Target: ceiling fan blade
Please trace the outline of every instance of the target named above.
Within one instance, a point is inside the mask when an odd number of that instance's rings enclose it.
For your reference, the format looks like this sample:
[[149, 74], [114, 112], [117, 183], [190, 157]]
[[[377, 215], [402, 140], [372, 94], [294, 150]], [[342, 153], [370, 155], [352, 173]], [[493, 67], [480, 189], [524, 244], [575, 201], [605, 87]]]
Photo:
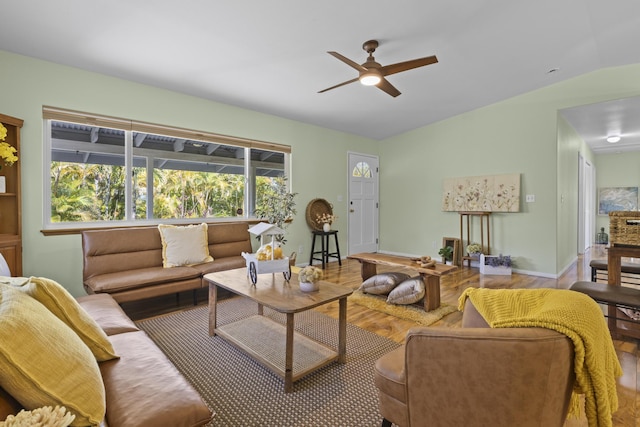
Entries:
[[393, 97], [396, 97], [402, 93], [390, 83], [383, 77], [380, 82], [376, 86], [388, 94]]
[[359, 71], [367, 71], [367, 69], [361, 65], [338, 53], [334, 51], [327, 51], [329, 52], [326, 52], [335, 57], [353, 68]]
[[352, 83], [358, 81], [358, 78], [353, 78], [355, 79], [352, 79], [328, 88], [320, 91], [317, 93], [322, 93], [339, 87]]
[[383, 76], [386, 76], [405, 71], [424, 66], [436, 63], [438, 62], [436, 55], [432, 56], [416, 59], [398, 63], [384, 66], [380, 68], [380, 72], [381, 72]]

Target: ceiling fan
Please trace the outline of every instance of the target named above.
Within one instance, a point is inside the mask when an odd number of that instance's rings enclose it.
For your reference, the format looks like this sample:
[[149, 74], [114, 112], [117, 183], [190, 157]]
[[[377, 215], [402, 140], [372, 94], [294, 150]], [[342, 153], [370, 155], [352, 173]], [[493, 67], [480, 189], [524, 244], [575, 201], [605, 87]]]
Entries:
[[383, 66], [374, 60], [373, 53], [379, 45], [378, 40], [369, 40], [364, 43], [362, 47], [369, 55], [365, 63], [360, 65], [338, 53], [333, 51], [328, 51], [328, 53], [355, 69], [359, 72], [359, 76], [355, 78], [320, 91], [317, 93], [322, 93], [354, 82], [359, 81], [364, 85], [377, 87], [393, 97], [396, 97], [402, 93], [385, 79], [386, 76], [428, 65], [438, 62], [436, 55]]

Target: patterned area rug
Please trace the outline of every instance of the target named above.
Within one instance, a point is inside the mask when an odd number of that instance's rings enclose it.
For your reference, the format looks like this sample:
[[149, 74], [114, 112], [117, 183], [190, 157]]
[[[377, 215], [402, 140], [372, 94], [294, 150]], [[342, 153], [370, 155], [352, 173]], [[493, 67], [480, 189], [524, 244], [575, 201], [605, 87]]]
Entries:
[[[147, 333], [198, 391], [216, 415], [210, 426], [364, 426], [368, 427], [379, 426], [382, 420], [379, 410], [373, 372], [375, 361], [381, 356], [398, 347], [397, 343], [349, 324], [347, 326], [347, 364], [333, 363], [314, 372], [294, 383], [294, 392], [285, 394], [283, 390], [284, 381], [218, 336], [208, 337], [208, 308], [204, 306], [137, 322], [138, 326]], [[296, 330], [333, 348], [337, 346], [337, 320], [313, 311], [305, 311], [294, 316]], [[257, 305], [245, 299], [237, 297], [224, 300], [218, 304], [218, 325], [224, 325], [256, 313]], [[284, 324], [286, 317], [265, 307], [264, 314]]]
[[386, 303], [386, 296], [382, 296], [366, 294], [357, 289], [352, 295], [348, 297], [350, 301], [362, 306], [404, 319], [413, 321], [424, 326], [428, 326], [438, 321], [447, 315], [457, 311], [456, 307], [443, 303], [435, 310], [427, 312], [423, 308], [423, 302], [418, 303], [422, 306], [410, 305], [403, 306]]

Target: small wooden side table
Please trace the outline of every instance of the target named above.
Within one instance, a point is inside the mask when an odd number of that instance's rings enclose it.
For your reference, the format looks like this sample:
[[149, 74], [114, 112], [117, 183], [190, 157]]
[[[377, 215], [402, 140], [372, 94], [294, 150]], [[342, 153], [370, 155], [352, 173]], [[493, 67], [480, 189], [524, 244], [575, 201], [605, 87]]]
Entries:
[[[312, 265], [314, 260], [318, 260], [322, 262], [322, 269], [325, 269], [326, 264], [329, 262], [329, 258], [332, 257], [337, 258], [340, 266], [342, 265], [337, 234], [338, 230], [331, 230], [327, 232], [323, 231], [318, 231], [312, 230], [312, 244], [309, 265]], [[329, 252], [330, 236], [334, 236], [335, 244], [335, 252]], [[321, 243], [321, 251], [315, 251], [315, 246], [317, 237], [320, 237]], [[320, 254], [319, 258], [314, 255]]]

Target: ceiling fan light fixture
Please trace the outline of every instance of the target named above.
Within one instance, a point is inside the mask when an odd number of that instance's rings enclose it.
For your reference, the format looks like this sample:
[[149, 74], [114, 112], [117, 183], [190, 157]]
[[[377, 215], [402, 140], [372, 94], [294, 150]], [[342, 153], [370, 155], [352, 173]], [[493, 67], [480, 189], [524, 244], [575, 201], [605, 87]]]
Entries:
[[617, 135], [611, 135], [606, 138], [606, 141], [610, 143], [616, 143], [620, 141], [621, 139], [621, 137]]
[[364, 72], [360, 75], [359, 80], [362, 85], [368, 86], [372, 86], [376, 85], [381, 82], [381, 78], [380, 73], [372, 70], [367, 70], [369, 71]]

